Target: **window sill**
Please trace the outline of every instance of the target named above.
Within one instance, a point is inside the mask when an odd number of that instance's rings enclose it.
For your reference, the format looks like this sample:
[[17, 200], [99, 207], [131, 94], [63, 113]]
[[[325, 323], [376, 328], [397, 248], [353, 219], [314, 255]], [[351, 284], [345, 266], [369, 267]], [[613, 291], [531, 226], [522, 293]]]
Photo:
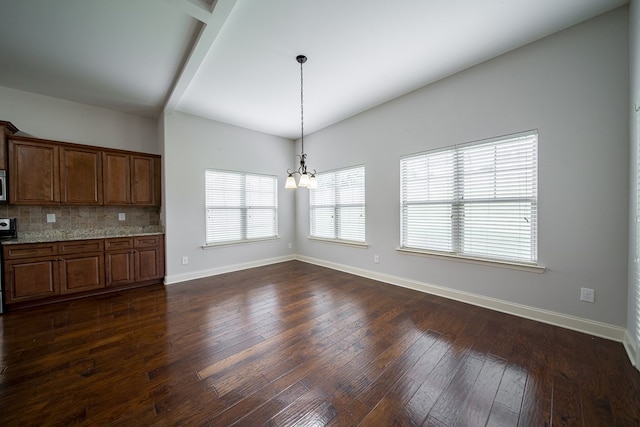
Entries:
[[219, 247], [241, 245], [255, 243], [259, 243], [277, 240], [281, 239], [277, 236], [278, 237], [273, 237], [256, 239], [252, 239], [235, 241], [215, 243], [211, 243], [202, 245], [201, 249], [211, 249]]
[[546, 267], [540, 265], [496, 260], [491, 260], [451, 254], [417, 250], [418, 249], [396, 248], [397, 252], [404, 254], [411, 255], [423, 256], [454, 261], [458, 261], [475, 264], [491, 266], [530, 272], [542, 274], [546, 269]]
[[321, 242], [337, 244], [354, 247], [363, 248], [368, 248], [368, 244], [365, 242], [360, 242], [343, 240], [331, 239], [330, 239], [308, 236], [308, 239], [311, 240]]

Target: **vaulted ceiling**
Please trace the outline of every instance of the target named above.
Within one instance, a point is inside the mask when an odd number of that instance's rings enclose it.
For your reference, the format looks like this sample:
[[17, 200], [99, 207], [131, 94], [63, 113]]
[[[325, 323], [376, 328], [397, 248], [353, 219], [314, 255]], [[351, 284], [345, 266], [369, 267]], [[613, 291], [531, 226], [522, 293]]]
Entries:
[[628, 0], [391, 0], [212, 0], [3, 0], [0, 5], [0, 86], [27, 91], [139, 115], [157, 117], [163, 109], [180, 111], [292, 139], [300, 135], [300, 68], [294, 57], [301, 53], [309, 58], [304, 68], [305, 131], [312, 132], [479, 63], [626, 4]]

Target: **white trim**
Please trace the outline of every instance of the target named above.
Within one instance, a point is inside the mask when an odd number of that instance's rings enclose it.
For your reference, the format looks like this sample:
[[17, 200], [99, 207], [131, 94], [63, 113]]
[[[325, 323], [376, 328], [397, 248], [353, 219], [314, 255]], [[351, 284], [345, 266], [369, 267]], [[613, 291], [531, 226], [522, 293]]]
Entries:
[[544, 273], [547, 267], [535, 264], [521, 263], [509, 261], [497, 260], [478, 258], [457, 254], [446, 253], [415, 249], [407, 248], [396, 248], [396, 251], [403, 254], [422, 256], [442, 259], [452, 261], [457, 261], [475, 264], [492, 266], [517, 270], [538, 273]]
[[338, 244], [348, 246], [362, 248], [368, 248], [368, 244], [365, 242], [360, 242], [347, 240], [333, 239], [316, 237], [312, 236], [308, 236], [309, 240], [321, 242], [326, 243]]
[[186, 281], [208, 277], [231, 272], [273, 264], [294, 260], [297, 258], [293, 255], [287, 255], [289, 256], [284, 256], [259, 260], [239, 264], [235, 264], [211, 269], [203, 270], [181, 274], [165, 276], [164, 285], [170, 285]]
[[278, 236], [271, 236], [273, 237], [268, 237], [252, 239], [237, 240], [231, 241], [212, 243], [206, 243], [200, 247], [203, 249], [211, 249], [220, 247], [249, 244], [254, 243], [258, 243], [276, 240], [278, 240], [281, 238]]
[[623, 345], [632, 364], [634, 366], [640, 371], [640, 365], [637, 363], [639, 362], [638, 357], [638, 346], [632, 336], [628, 332], [630, 331], [626, 330], [624, 336]]
[[360, 276], [438, 296], [521, 317], [585, 333], [619, 342], [623, 342], [627, 330], [621, 327], [533, 307], [448, 288], [372, 271], [357, 268], [314, 258], [298, 255], [295, 259], [305, 262]]

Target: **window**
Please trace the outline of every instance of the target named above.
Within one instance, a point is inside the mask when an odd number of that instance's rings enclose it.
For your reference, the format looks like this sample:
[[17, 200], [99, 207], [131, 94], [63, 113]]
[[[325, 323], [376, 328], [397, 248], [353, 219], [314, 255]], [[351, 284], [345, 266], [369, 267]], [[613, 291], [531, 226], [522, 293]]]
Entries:
[[365, 243], [365, 170], [363, 166], [344, 169], [317, 174], [318, 188], [310, 191], [310, 237]]
[[401, 158], [401, 248], [440, 252], [463, 256], [516, 262], [535, 263], [537, 259], [537, 132], [532, 131], [418, 154]]
[[206, 244], [214, 244], [238, 242], [259, 239], [276, 238], [278, 233], [277, 220], [277, 180], [276, 176], [271, 176], [207, 169], [205, 173], [206, 203]]

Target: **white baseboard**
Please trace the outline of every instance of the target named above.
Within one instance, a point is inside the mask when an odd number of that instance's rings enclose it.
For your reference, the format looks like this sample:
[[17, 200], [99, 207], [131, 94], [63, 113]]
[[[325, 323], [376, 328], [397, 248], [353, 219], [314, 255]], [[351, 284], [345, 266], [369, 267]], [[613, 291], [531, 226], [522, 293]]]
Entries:
[[273, 264], [294, 260], [297, 258], [293, 255], [285, 256], [265, 259], [238, 264], [231, 265], [181, 274], [165, 276], [164, 282], [165, 286], [190, 280], [198, 279], [241, 270]]
[[590, 320], [497, 299], [457, 290], [372, 271], [362, 269], [305, 256], [296, 256], [297, 260], [368, 278], [386, 283], [411, 289], [443, 297], [513, 315], [569, 329], [620, 342], [625, 340], [626, 330], [620, 327]]
[[624, 347], [631, 362], [639, 371], [640, 369], [638, 357], [638, 345], [633, 338], [628, 334], [627, 330], [624, 335], [624, 342], [623, 340]]

